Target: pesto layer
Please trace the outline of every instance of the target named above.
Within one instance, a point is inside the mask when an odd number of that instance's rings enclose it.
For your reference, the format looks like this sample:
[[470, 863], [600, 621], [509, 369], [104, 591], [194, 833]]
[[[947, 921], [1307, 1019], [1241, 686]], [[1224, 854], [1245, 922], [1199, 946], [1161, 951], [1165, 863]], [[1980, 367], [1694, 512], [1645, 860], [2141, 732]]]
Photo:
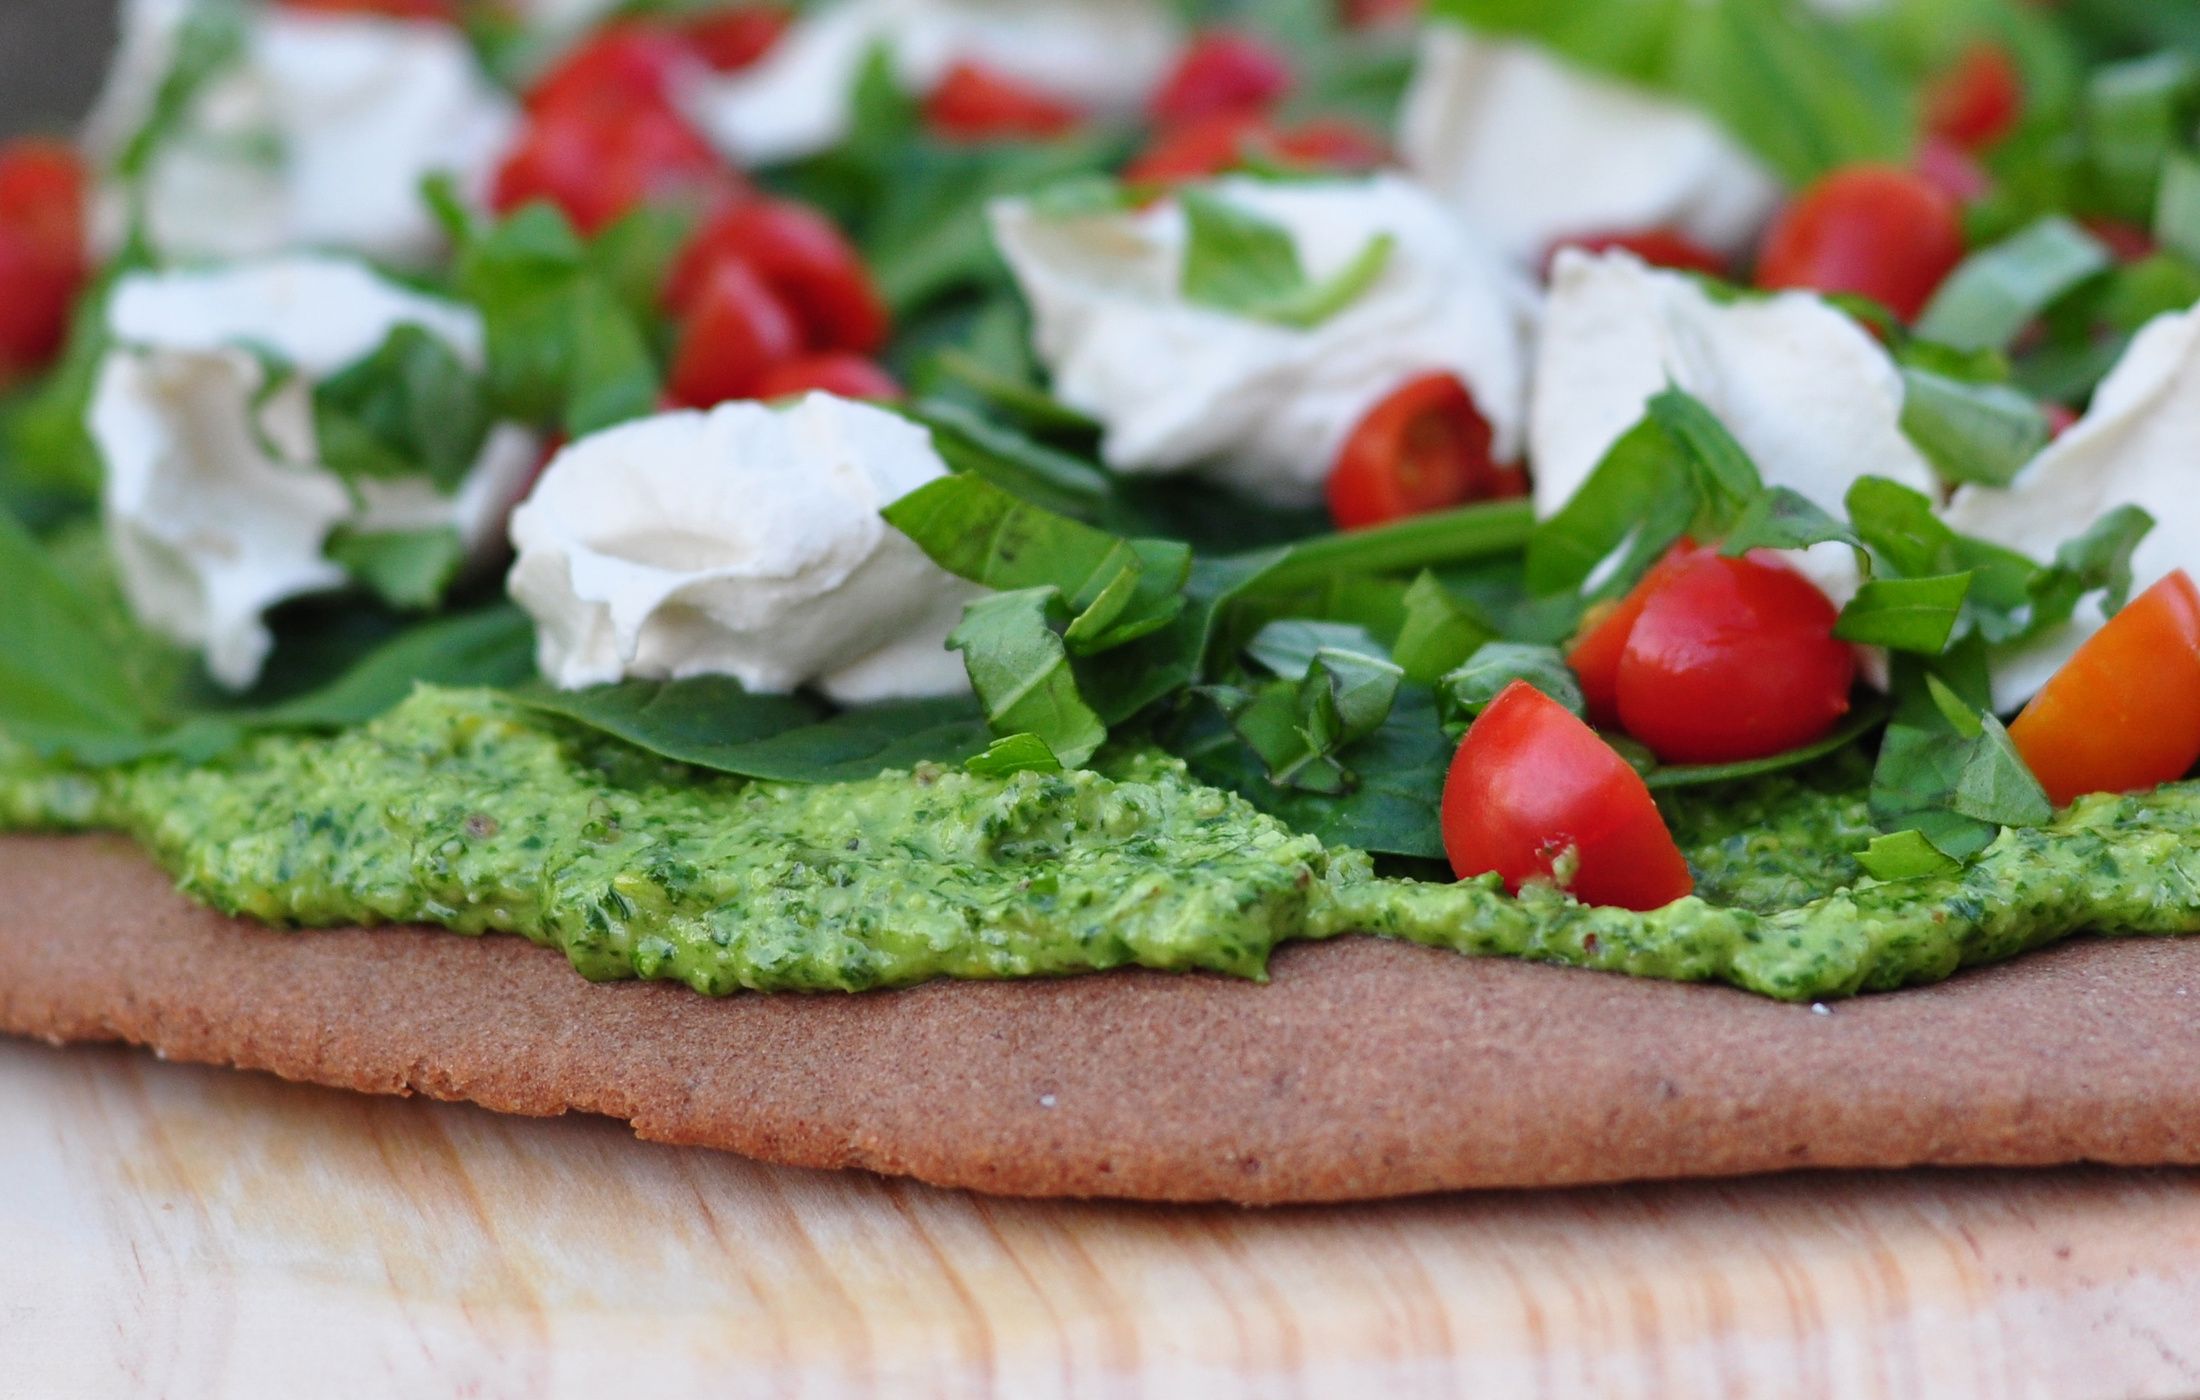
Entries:
[[825, 787], [748, 782], [706, 775], [512, 706], [487, 692], [424, 689], [384, 718], [334, 737], [264, 737], [211, 765], [154, 761], [92, 775], [0, 750], [0, 827], [125, 830], [147, 845], [196, 899], [271, 923], [317, 926], [427, 921], [464, 933], [513, 932], [562, 951], [586, 977], [675, 979], [701, 992], [859, 990], [928, 980], [1069, 974], [1129, 965], [1260, 977], [1277, 943], [1362, 931], [1474, 954], [1520, 956], [1658, 978], [1723, 981], [1780, 998], [1813, 999], [1928, 981], [2089, 928], [2156, 934], [2200, 931], [2200, 786], [2083, 801], [2046, 828], [2011, 831], [1960, 875], [1886, 885], [1863, 879], [1847, 857], [1865, 830], [1861, 795], [1840, 769], [1675, 803], [1672, 815], [1707, 893], [1649, 914], [1586, 907], [1552, 891], [1509, 897], [1489, 879], [1452, 885], [1380, 878], [1364, 854], [1325, 849], [1234, 796], [1194, 783], [1174, 760], [1141, 754], [1100, 772], [986, 778], [937, 767]]

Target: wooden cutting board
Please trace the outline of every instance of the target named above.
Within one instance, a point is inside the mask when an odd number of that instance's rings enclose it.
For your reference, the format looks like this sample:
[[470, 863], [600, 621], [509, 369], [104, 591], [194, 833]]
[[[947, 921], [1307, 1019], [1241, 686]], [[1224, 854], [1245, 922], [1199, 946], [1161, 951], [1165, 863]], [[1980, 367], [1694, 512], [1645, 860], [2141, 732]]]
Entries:
[[2200, 1393], [2200, 1171], [1812, 1175], [1731, 1183], [1458, 1196], [1367, 1207], [1247, 1211], [989, 1200], [874, 1178], [765, 1168], [728, 1156], [644, 1145], [607, 1120], [512, 1120], [461, 1106], [362, 1098], [112, 1050], [67, 1050], [0, 1040], [0, 1396], [673, 1395], [691, 1393], [1167, 1394], [1757, 1396], [2168, 1396]]

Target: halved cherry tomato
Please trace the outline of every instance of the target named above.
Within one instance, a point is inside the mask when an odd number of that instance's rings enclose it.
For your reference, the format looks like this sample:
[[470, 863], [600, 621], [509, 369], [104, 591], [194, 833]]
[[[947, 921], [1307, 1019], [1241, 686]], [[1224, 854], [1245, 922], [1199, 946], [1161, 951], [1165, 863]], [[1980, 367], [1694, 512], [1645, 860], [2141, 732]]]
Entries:
[[749, 265], [735, 259], [717, 265], [699, 289], [678, 340], [667, 385], [668, 396], [680, 406], [702, 408], [733, 399], [753, 397], [767, 372], [803, 353], [802, 330], [793, 311]]
[[2089, 638], [2055, 674], [2009, 728], [2017, 750], [2058, 807], [2088, 793], [2145, 790], [2184, 776], [2200, 758], [2200, 588], [2180, 569], [2142, 593]]
[[682, 117], [668, 108], [647, 101], [615, 106], [590, 100], [547, 107], [529, 117], [496, 173], [491, 192], [492, 207], [503, 214], [539, 198], [558, 205], [584, 234], [596, 232], [644, 203], [673, 203], [705, 210], [728, 203], [744, 190], [744, 182]]
[[784, 398], [815, 391], [852, 399], [890, 401], [903, 397], [902, 385], [882, 368], [865, 357], [842, 353], [829, 353], [789, 359], [765, 371], [752, 388], [752, 397], [763, 399]]
[[1332, 516], [1343, 529], [1365, 528], [1482, 499], [1523, 494], [1526, 480], [1518, 470], [1499, 467], [1492, 459], [1492, 430], [1457, 376], [1439, 372], [1414, 378], [1376, 405], [1351, 432], [1340, 451], [1326, 486]]
[[1957, 203], [1920, 174], [1891, 167], [1858, 164], [1832, 173], [1810, 186], [1778, 216], [1768, 234], [1757, 270], [1757, 285], [1767, 288], [1796, 288], [1871, 296], [1906, 321], [1914, 319], [1966, 251]]
[[0, 146], [0, 386], [23, 373], [42, 368], [54, 359], [65, 341], [71, 310], [89, 275], [85, 241], [86, 176], [81, 161], [68, 146], [53, 141], [23, 140]]
[[737, 72], [754, 64], [771, 51], [793, 21], [789, 11], [772, 4], [741, 4], [723, 11], [695, 16], [680, 24], [679, 32], [691, 50], [709, 67], [719, 73]]
[[807, 348], [868, 354], [884, 343], [890, 331], [890, 316], [859, 253], [833, 222], [815, 210], [789, 199], [757, 198], [738, 202], [706, 222], [676, 261], [665, 290], [665, 304], [677, 312], [687, 309], [715, 266], [736, 259], [751, 267], [798, 316], [804, 328]]
[[1935, 78], [1925, 92], [1926, 131], [1966, 151], [1977, 152], [1990, 148], [2013, 130], [2021, 116], [2025, 97], [2023, 77], [2010, 54], [1998, 44], [1983, 41], [1968, 47], [1953, 67]]
[[1848, 711], [1856, 664], [1853, 648], [1832, 636], [1838, 612], [1822, 591], [1771, 554], [1729, 559], [1712, 550], [1690, 550], [1670, 556], [1647, 580], [1617, 668], [1614, 700], [1619, 724], [1669, 764], [1733, 763], [1778, 754], [1823, 738]]
[[1078, 110], [1029, 85], [977, 63], [966, 61], [955, 64], [927, 99], [923, 108], [929, 130], [946, 139], [971, 142], [1017, 139], [1036, 140], [1060, 135], [1076, 127], [1083, 116]]
[[1681, 562], [1696, 554], [1700, 547], [1685, 541], [1675, 546], [1622, 599], [1598, 605], [1586, 616], [1566, 660], [1579, 679], [1589, 717], [1601, 726], [1619, 727], [1619, 672], [1629, 638], [1649, 598]]
[[1124, 169], [1124, 179], [1135, 184], [1173, 184], [1221, 175], [1255, 157], [1320, 170], [1368, 170], [1389, 163], [1392, 154], [1380, 136], [1345, 118], [1318, 118], [1284, 129], [1256, 112], [1222, 113], [1187, 123], [1162, 134]]
[[1592, 234], [1567, 238], [1554, 245], [1545, 259], [1546, 275], [1551, 261], [1561, 249], [1571, 247], [1594, 253], [1619, 250], [1631, 253], [1653, 267], [1700, 272], [1723, 278], [1732, 273], [1731, 260], [1672, 229], [1657, 228], [1624, 233]]
[[1151, 97], [1148, 107], [1150, 117], [1158, 125], [1172, 126], [1220, 115], [1264, 112], [1292, 89], [1295, 78], [1289, 59], [1266, 40], [1237, 29], [1211, 29], [1195, 37]]
[[1470, 728], [1448, 771], [1440, 821], [1451, 867], [1462, 880], [1495, 871], [1513, 893], [1529, 882], [1559, 881], [1583, 903], [1650, 911], [1691, 893], [1693, 877], [1642, 778], [1581, 720], [1525, 682], [1515, 680], [1487, 707]]
[[458, 12], [456, 0], [281, 0], [282, 7], [290, 10], [319, 13], [364, 15], [403, 20], [457, 22]]
[[620, 22], [606, 25], [562, 56], [527, 88], [523, 103], [532, 112], [575, 106], [610, 112], [639, 103], [668, 107], [680, 73], [698, 64], [696, 51], [680, 34], [661, 26], [640, 22]]

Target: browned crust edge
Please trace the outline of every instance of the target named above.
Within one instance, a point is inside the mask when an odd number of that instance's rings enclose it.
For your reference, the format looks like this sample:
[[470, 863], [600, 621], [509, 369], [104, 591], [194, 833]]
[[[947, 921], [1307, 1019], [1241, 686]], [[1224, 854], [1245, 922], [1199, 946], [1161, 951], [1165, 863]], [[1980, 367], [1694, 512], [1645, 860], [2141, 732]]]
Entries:
[[1853, 1001], [1820, 1013], [1727, 991], [1488, 961], [1363, 939], [1288, 949], [1266, 987], [1209, 977], [1129, 973], [1045, 983], [940, 985], [864, 997], [702, 997], [672, 986], [587, 985], [556, 955], [508, 937], [477, 940], [417, 928], [278, 933], [190, 905], [142, 855], [109, 838], [0, 838], [0, 1030], [57, 1042], [124, 1041], [165, 1055], [370, 1093], [418, 1093], [530, 1116], [582, 1111], [628, 1120], [639, 1136], [809, 1167], [859, 1167], [993, 1193], [1281, 1203], [1362, 1199], [1471, 1187], [1538, 1186], [1825, 1167], [2200, 1163], [2200, 941], [2085, 940], [1925, 990]]

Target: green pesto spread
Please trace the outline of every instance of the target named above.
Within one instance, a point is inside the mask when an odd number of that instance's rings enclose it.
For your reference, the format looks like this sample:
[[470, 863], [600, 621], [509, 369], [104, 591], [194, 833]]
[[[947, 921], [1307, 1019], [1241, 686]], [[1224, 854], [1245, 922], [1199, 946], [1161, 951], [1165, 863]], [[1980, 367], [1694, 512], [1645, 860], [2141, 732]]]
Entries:
[[1670, 814], [1700, 878], [1700, 894], [1650, 914], [1586, 907], [1550, 890], [1509, 897], [1489, 879], [1451, 885], [1382, 878], [1364, 854], [1323, 848], [1231, 795], [1195, 783], [1173, 759], [1137, 754], [1100, 771], [990, 778], [934, 767], [847, 784], [796, 786], [712, 777], [518, 708], [486, 692], [426, 689], [378, 721], [333, 737], [266, 736], [211, 765], [158, 761], [93, 774], [0, 748], [0, 828], [127, 830], [153, 851], [188, 893], [226, 911], [287, 925], [433, 922], [463, 933], [512, 932], [561, 950], [586, 977], [676, 979], [701, 992], [863, 990], [941, 977], [1006, 978], [1139, 966], [1261, 976], [1277, 943], [1361, 931], [1474, 954], [1519, 956], [1651, 977], [1724, 981], [1780, 998], [1814, 999], [1928, 981], [2086, 929], [2159, 934], [2200, 931], [2200, 785], [2082, 801], [2047, 827], [2008, 831], [1982, 858], [1952, 877], [1874, 884], [1847, 857], [1870, 832], [1857, 774], [1843, 765], [1673, 803]]

